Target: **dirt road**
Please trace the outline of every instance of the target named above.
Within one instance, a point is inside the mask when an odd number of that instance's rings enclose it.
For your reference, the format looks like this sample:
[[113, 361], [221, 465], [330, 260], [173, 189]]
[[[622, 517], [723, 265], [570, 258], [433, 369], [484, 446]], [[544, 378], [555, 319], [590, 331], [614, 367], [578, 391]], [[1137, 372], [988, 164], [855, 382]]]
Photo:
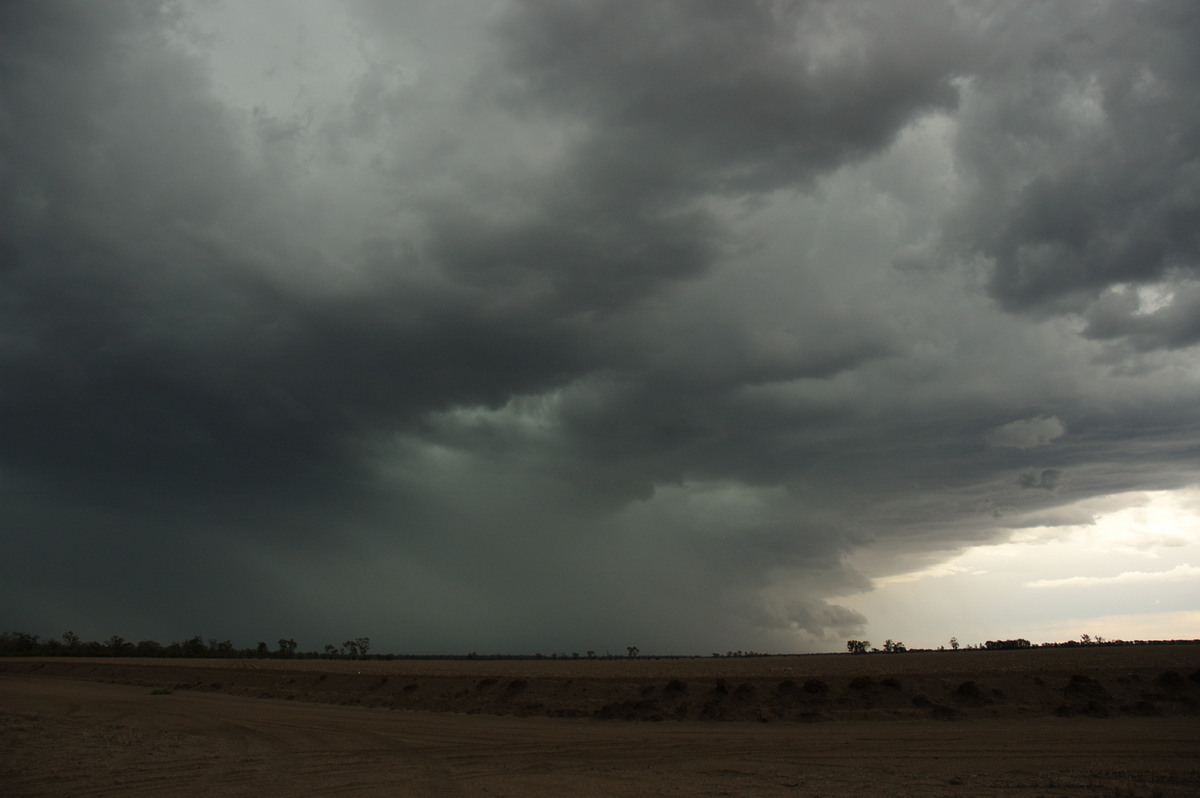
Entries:
[[1044, 718], [988, 720], [800, 723], [786, 724], [670, 722], [655, 723], [415, 712], [327, 705], [184, 691], [158, 696], [144, 686], [117, 685], [53, 678], [0, 675], [0, 794], [8, 796], [238, 796], [243, 795], [470, 796], [825, 796], [858, 794], [932, 796], [1200, 796], [1200, 729], [1194, 716], [1138, 718]]

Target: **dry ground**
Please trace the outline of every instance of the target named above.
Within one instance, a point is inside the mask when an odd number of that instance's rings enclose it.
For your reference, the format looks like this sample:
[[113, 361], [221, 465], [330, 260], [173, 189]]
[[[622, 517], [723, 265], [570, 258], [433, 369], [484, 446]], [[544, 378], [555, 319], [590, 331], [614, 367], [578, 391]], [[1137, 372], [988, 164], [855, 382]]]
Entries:
[[1200, 795], [1200, 646], [736, 659], [604, 661], [322, 661], [0, 660], [0, 796], [226, 795], [753, 795], [824, 796], [861, 794], [929, 796], [970, 795], [1162, 797]]

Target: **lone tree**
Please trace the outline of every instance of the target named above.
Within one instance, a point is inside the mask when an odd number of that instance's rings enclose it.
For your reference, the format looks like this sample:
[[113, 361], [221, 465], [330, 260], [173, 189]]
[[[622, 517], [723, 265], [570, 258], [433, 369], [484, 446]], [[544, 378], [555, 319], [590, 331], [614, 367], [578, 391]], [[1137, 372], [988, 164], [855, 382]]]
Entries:
[[629, 658], [636, 658], [639, 653], [639, 648], [636, 646], [628, 646], [627, 650]]
[[863, 640], [847, 640], [847, 648], [850, 653], [855, 654], [865, 654], [870, 646], [870, 642]]

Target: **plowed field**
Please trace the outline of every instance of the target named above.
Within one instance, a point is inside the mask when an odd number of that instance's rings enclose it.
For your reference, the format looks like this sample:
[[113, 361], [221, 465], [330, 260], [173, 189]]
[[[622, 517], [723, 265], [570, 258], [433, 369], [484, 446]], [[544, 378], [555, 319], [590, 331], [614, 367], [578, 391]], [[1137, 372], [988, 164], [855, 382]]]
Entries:
[[383, 661], [0, 659], [0, 796], [457, 795], [874, 795], [1200, 796], [1200, 647], [1171, 646], [887, 655], [675, 660]]

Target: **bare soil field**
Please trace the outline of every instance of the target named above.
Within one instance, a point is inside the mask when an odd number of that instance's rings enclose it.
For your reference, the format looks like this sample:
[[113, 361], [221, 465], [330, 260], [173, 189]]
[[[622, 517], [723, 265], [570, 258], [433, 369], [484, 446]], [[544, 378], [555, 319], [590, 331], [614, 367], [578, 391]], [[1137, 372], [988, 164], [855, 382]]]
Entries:
[[865, 793], [922, 796], [1200, 796], [1200, 646], [1158, 646], [886, 655], [634, 660], [429, 661], [0, 659], [0, 796], [233, 795], [704, 795], [820, 796]]

